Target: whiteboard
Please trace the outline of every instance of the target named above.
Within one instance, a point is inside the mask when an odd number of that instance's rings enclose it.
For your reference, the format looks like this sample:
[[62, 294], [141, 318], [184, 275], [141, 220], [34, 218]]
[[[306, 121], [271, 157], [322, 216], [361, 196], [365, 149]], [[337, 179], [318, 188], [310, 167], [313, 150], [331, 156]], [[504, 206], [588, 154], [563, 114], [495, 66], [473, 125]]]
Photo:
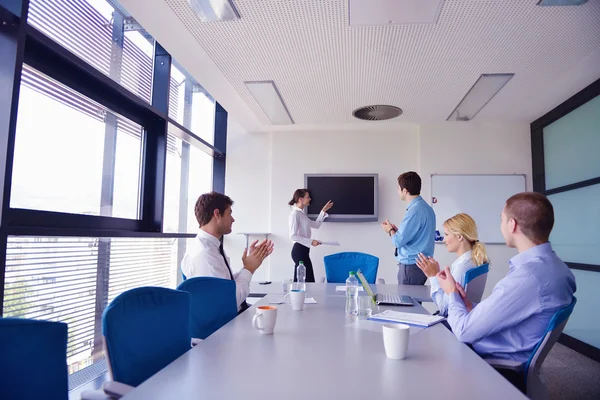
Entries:
[[524, 192], [526, 188], [525, 174], [503, 175], [445, 175], [433, 174], [431, 178], [431, 193], [432, 199], [431, 204], [436, 215], [436, 228], [443, 237], [443, 223], [449, 218], [459, 213], [469, 214], [476, 222], [480, 241], [486, 243], [505, 243], [500, 230], [500, 216], [507, 199], [517, 193]]

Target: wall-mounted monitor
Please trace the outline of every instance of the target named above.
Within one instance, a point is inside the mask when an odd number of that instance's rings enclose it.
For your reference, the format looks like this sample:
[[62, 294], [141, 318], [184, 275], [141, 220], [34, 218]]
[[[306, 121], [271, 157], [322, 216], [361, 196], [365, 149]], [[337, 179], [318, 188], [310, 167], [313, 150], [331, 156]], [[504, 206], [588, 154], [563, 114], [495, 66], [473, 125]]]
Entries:
[[334, 203], [334, 207], [328, 211], [329, 217], [327, 222], [372, 222], [378, 220], [378, 174], [305, 174], [305, 187], [309, 190], [312, 200], [307, 210], [307, 215], [312, 219], [316, 219], [324, 205], [331, 199]]

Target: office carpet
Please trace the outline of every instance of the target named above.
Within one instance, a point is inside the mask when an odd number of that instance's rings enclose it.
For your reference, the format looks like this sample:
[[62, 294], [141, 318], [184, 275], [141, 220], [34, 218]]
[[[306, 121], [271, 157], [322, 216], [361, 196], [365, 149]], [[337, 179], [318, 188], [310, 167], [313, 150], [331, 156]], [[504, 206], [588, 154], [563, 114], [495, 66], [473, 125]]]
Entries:
[[548, 355], [542, 367], [541, 373], [548, 389], [550, 400], [568, 400], [572, 399], [581, 400], [596, 400], [600, 399], [600, 363], [578, 353], [559, 343], [556, 343]]

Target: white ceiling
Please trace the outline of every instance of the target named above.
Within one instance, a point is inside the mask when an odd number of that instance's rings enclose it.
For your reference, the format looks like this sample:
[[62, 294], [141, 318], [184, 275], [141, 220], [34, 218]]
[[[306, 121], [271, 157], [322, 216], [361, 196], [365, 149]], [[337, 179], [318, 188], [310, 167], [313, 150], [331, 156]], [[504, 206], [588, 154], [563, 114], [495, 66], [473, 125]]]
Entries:
[[[398, 124], [444, 121], [482, 73], [515, 73], [514, 77], [473, 120], [482, 121], [531, 122], [600, 77], [600, 0], [590, 0], [582, 6], [560, 7], [542, 7], [534, 5], [538, 0], [445, 0], [436, 25], [348, 26], [348, 0], [234, 0], [241, 17], [238, 21], [201, 23], [185, 0], [120, 0], [121, 4], [249, 131], [337, 129], [392, 128]], [[296, 125], [291, 127], [272, 126], [245, 86], [244, 81], [275, 81]], [[402, 108], [405, 113], [391, 122], [364, 122], [354, 119], [351, 114], [354, 109], [369, 104], [389, 104]]]

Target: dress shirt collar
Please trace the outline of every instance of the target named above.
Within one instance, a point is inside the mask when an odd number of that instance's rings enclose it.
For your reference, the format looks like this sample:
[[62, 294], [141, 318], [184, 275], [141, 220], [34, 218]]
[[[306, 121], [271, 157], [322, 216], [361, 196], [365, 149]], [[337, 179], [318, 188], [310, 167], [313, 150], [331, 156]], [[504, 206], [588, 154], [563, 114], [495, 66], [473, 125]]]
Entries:
[[510, 259], [509, 264], [511, 269], [517, 267], [530, 261], [535, 258], [554, 253], [550, 242], [538, 245], [520, 253]]
[[219, 247], [221, 243], [220, 240], [211, 234], [201, 229], [200, 228], [198, 235], [196, 236], [200, 239], [206, 240], [217, 247]]
[[412, 200], [411, 201], [408, 205], [406, 209], [407, 211], [412, 207], [418, 203], [418, 202], [423, 201], [422, 197], [420, 195]]
[[454, 261], [453, 266], [457, 266], [460, 265], [466, 261], [470, 258], [471, 258], [472, 252], [471, 250], [470, 250], [466, 252]]
[[300, 208], [294, 205], [293, 204], [292, 209], [300, 212], [304, 212], [303, 209]]

